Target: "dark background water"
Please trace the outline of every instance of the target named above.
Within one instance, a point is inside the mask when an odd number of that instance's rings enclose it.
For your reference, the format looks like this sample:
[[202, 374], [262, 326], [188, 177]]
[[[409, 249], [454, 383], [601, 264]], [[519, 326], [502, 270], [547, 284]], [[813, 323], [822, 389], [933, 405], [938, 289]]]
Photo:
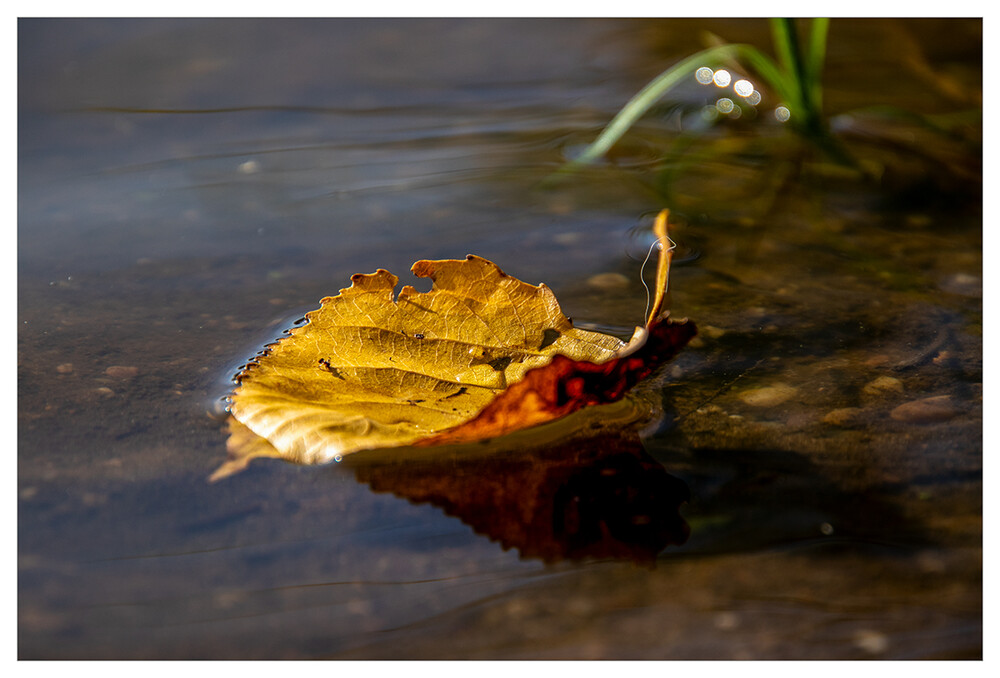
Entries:
[[[694, 81], [681, 87], [615, 149], [611, 162], [545, 190], [538, 183], [593, 137], [627, 99], [662, 68], [702, 47], [704, 31], [771, 50], [766, 21], [430, 20], [20, 20], [18, 31], [18, 642], [20, 658], [971, 658], [982, 654], [982, 234], [981, 149], [982, 22], [977, 20], [833, 20], [823, 98], [837, 135], [878, 181], [830, 163], [769, 116], [767, 92], [758, 117], [718, 124], [673, 156], [680, 130], [713, 98]], [[642, 319], [645, 295], [637, 276], [651, 214], [668, 205], [677, 216], [678, 259], [672, 278], [673, 311], [698, 323], [700, 337], [624, 406], [470, 454], [399, 458], [381, 452], [348, 464], [309, 469], [266, 459], [215, 485], [206, 478], [224, 460], [227, 434], [218, 407], [236, 367], [356, 273], [384, 268], [404, 276], [414, 259], [482, 255], [523, 280], [552, 286], [568, 316], [626, 334]], [[592, 430], [649, 409], [660, 413], [636, 435]]]

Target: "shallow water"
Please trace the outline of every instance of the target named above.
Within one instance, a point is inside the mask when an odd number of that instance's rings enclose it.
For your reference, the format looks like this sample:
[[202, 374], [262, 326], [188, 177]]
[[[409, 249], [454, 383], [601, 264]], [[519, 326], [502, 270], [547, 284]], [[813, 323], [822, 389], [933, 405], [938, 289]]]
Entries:
[[[649, 77], [699, 47], [701, 29], [770, 49], [765, 21], [91, 21], [19, 22], [18, 421], [18, 641], [20, 658], [968, 658], [982, 655], [982, 386], [981, 21], [833, 21], [824, 93], [835, 131], [882, 179], [868, 182], [817, 155], [766, 114], [716, 125], [674, 156], [677, 123], [685, 126], [709, 99], [696, 82], [680, 89], [615, 150], [611, 162], [543, 190], [538, 184], [596, 132]], [[698, 323], [700, 337], [629, 402], [468, 454], [411, 458], [379, 453], [316, 469], [263, 460], [217, 484], [206, 479], [225, 458], [226, 431], [218, 409], [235, 368], [356, 273], [383, 267], [404, 277], [414, 259], [482, 255], [523, 280], [552, 286], [568, 316], [628, 335], [647, 301], [638, 274], [652, 214], [666, 205], [677, 219], [671, 308]], [[896, 106], [948, 120], [949, 135], [873, 112], [849, 113], [862, 106]], [[642, 420], [607, 434], [607, 421]]]

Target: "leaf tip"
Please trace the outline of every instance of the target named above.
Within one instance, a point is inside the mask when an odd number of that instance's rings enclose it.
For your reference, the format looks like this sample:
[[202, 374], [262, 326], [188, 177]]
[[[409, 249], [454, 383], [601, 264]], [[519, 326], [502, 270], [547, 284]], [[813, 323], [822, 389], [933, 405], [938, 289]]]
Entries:
[[669, 314], [669, 310], [662, 310], [669, 284], [669, 272], [674, 245], [668, 235], [668, 225], [670, 210], [665, 208], [658, 213], [653, 226], [653, 231], [658, 241], [659, 255], [657, 266], [655, 296], [652, 308], [646, 321], [647, 327], [661, 317]]
[[411, 272], [414, 276], [422, 278], [432, 277], [435, 267], [435, 262], [430, 260], [418, 260], [411, 265]]
[[213, 484], [244, 470], [252, 459], [252, 457], [230, 459], [221, 465], [208, 477], [207, 482]]
[[357, 273], [351, 276], [352, 287], [345, 289], [341, 289], [340, 294], [377, 291], [384, 291], [388, 290], [390, 294], [399, 281], [398, 277], [385, 269], [379, 268], [375, 272], [367, 274]]

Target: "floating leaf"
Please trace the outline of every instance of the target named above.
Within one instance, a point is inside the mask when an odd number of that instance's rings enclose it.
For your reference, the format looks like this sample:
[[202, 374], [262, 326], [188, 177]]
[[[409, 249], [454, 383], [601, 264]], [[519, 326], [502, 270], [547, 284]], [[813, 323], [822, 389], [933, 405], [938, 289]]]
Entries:
[[432, 279], [433, 289], [423, 294], [406, 285], [394, 296], [398, 278], [385, 270], [353, 275], [351, 287], [321, 301], [321, 308], [306, 315], [307, 324], [294, 328], [263, 356], [250, 362], [237, 377], [239, 384], [230, 398], [230, 413], [246, 430], [232, 433], [238, 442], [251, 432], [270, 443], [258, 449], [230, 440], [230, 455], [238, 457], [213, 475], [218, 478], [241, 467], [253, 456], [278, 456], [299, 463], [323, 463], [360, 450], [413, 445], [429, 445], [485, 439], [549, 421], [585, 406], [613, 402], [687, 343], [695, 331], [692, 323], [670, 321], [663, 307], [670, 261], [665, 210], [655, 222], [661, 250], [658, 264], [656, 298], [645, 328], [637, 328], [631, 342], [573, 327], [546, 285], [533, 286], [506, 275], [493, 263], [471, 254], [464, 260], [417, 261], [412, 268], [414, 275]]

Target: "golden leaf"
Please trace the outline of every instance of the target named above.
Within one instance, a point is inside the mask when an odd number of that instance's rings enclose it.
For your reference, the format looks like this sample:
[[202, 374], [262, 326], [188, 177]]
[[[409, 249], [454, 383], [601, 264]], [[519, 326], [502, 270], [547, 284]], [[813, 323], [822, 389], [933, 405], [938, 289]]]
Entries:
[[[533, 286], [506, 275], [493, 263], [471, 254], [464, 260], [417, 261], [412, 268], [414, 275], [432, 279], [433, 289], [423, 294], [406, 285], [394, 296], [398, 278], [385, 270], [352, 276], [352, 286], [322, 300], [321, 308], [306, 315], [308, 323], [296, 328], [237, 376], [239, 384], [230, 398], [230, 413], [241, 425], [271, 444], [255, 450], [245, 445], [229, 445], [234, 460], [218, 471], [213, 478], [238, 470], [253, 456], [277, 456], [299, 463], [323, 463], [360, 450], [483, 439], [554, 419], [583, 406], [617, 400], [632, 384], [685, 344], [695, 331], [691, 323], [672, 323], [660, 316], [670, 259], [664, 211], [656, 221], [661, 244], [656, 299], [646, 328], [639, 328], [629, 344], [611, 336], [575, 328], [561, 311], [553, 293], [545, 285]], [[532, 390], [511, 389], [530, 376]], [[517, 392], [516, 400], [497, 396]], [[566, 403], [565, 386], [574, 392]], [[252, 450], [235, 453], [234, 446]]]

